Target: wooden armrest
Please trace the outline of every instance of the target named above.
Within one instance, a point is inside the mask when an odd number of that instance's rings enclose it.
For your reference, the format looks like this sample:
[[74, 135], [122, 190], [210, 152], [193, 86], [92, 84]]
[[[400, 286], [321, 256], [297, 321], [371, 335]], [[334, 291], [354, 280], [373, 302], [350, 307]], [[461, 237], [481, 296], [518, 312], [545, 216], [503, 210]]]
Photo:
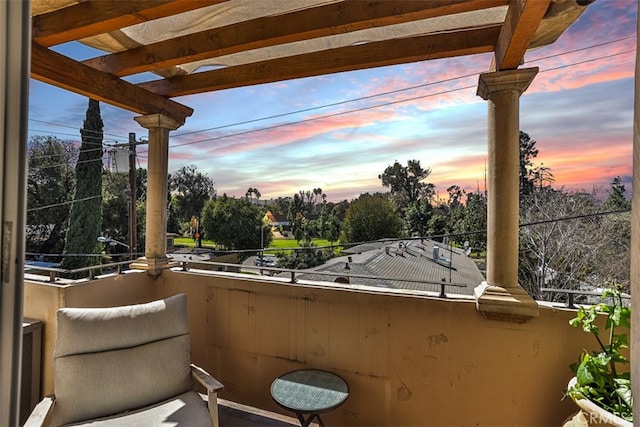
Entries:
[[52, 411], [53, 407], [55, 403], [55, 396], [46, 396], [36, 405], [23, 427], [40, 427], [45, 426]]
[[223, 388], [223, 385], [203, 369], [191, 363], [191, 369], [192, 377], [199, 383], [207, 389], [207, 395], [209, 411], [214, 427], [219, 427], [219, 423], [217, 401], [217, 392]]
[[203, 369], [191, 363], [191, 373], [193, 378], [197, 381], [209, 391], [217, 391], [223, 389], [224, 387], [221, 383], [214, 378], [207, 372]]

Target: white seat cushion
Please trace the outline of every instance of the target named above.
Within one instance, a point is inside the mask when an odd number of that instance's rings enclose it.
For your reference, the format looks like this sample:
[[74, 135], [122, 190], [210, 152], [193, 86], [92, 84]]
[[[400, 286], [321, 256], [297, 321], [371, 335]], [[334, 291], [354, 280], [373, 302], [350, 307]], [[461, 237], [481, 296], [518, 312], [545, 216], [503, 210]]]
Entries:
[[148, 427], [161, 426], [184, 427], [212, 427], [212, 420], [208, 410], [206, 404], [198, 393], [194, 391], [189, 391], [166, 401], [160, 403], [140, 410], [127, 412], [113, 416], [72, 424], [68, 426], [80, 427], [84, 426], [89, 427]]
[[188, 332], [186, 295], [182, 294], [164, 300], [143, 304], [110, 308], [65, 308], [57, 311], [58, 331], [54, 360], [54, 372], [56, 403], [52, 421], [55, 426], [102, 417], [155, 404], [192, 389], [193, 385], [190, 373], [190, 340]]

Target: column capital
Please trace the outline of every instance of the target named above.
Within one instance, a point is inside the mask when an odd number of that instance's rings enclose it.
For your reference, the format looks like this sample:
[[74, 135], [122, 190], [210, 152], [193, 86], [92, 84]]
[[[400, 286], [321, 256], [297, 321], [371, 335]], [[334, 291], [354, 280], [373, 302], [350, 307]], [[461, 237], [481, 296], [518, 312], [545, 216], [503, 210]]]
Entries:
[[168, 116], [161, 114], [149, 114], [151, 115], [140, 116], [134, 117], [134, 120], [140, 124], [144, 128], [148, 129], [157, 128], [161, 128], [171, 130], [177, 129], [184, 124]]
[[529, 86], [539, 71], [537, 66], [532, 68], [528, 68], [484, 73], [480, 74], [477, 92], [477, 95], [481, 97], [485, 100], [489, 100], [494, 93], [505, 91], [517, 91], [520, 96]]

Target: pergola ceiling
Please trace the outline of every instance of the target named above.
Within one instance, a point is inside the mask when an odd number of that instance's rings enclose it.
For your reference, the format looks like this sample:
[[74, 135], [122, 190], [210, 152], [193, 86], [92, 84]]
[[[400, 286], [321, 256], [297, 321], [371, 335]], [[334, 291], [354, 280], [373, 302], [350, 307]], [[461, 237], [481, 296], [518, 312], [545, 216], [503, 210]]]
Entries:
[[[473, 54], [493, 52], [493, 59], [486, 71], [515, 69], [522, 63], [527, 50], [554, 42], [583, 12], [590, 0], [232, 0], [88, 0], [80, 2], [69, 0], [32, 0], [32, 49], [31, 76], [36, 79], [141, 114], [163, 113], [182, 123], [193, 110], [171, 99], [179, 96], [325, 74]], [[80, 62], [55, 52], [51, 47], [73, 41], [78, 41], [103, 51], [104, 55]], [[124, 79], [137, 73], [136, 84]]]

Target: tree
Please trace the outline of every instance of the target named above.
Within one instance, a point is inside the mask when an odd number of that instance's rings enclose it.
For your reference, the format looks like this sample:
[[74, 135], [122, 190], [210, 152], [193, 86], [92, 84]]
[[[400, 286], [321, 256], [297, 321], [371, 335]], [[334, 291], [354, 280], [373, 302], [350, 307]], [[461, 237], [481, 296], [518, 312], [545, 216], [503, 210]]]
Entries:
[[396, 212], [395, 207], [384, 195], [365, 193], [351, 203], [346, 212], [345, 221], [343, 228], [344, 242], [357, 242], [377, 240], [383, 238], [393, 238], [401, 236], [402, 224], [401, 220]]
[[609, 210], [627, 210], [631, 208], [631, 202], [626, 198], [625, 194], [626, 190], [624, 185], [623, 185], [619, 176], [616, 176], [612, 181], [610, 190], [608, 198], [604, 206]]
[[410, 204], [405, 211], [404, 218], [405, 229], [408, 235], [427, 236], [430, 232], [429, 227], [432, 217], [434, 209], [429, 200], [425, 199], [421, 199]]
[[62, 253], [69, 218], [70, 208], [75, 182], [73, 163], [78, 153], [72, 145], [64, 142], [52, 136], [35, 136], [30, 139], [28, 149], [29, 167], [27, 181], [27, 214], [26, 251], [38, 253]]
[[253, 200], [252, 196], [255, 195], [256, 199], [256, 204], [257, 204], [261, 196], [261, 195], [260, 191], [256, 188], [254, 188], [250, 187], [247, 191], [245, 195], [249, 200]]
[[427, 235], [440, 242], [444, 242], [446, 234], [449, 234], [449, 212], [445, 205], [441, 205], [433, 209], [433, 213], [429, 219], [428, 227], [427, 231]]
[[213, 180], [207, 176], [198, 171], [195, 165], [191, 165], [180, 168], [175, 174], [169, 174], [169, 189], [175, 199], [175, 206], [178, 222], [183, 223], [189, 221], [191, 217], [199, 215], [207, 201], [214, 199], [216, 194]]
[[546, 187], [551, 187], [555, 179], [553, 174], [550, 168], [544, 166], [544, 164], [539, 165], [541, 166], [536, 166], [533, 170], [533, 182], [534, 188], [540, 190]]
[[81, 132], [82, 144], [75, 169], [76, 185], [70, 215], [70, 224], [66, 239], [62, 268], [73, 269], [98, 263], [100, 259], [86, 255], [100, 253], [100, 248], [96, 239], [100, 236], [102, 225], [102, 154], [103, 124], [100, 114], [99, 102], [90, 98]]
[[266, 248], [272, 240], [270, 228], [263, 223], [263, 213], [257, 206], [251, 203], [246, 198], [234, 199], [225, 194], [221, 197], [206, 202], [201, 214], [201, 226], [207, 238], [216, 242], [216, 244], [230, 250], [257, 249], [263, 244]]
[[[629, 271], [629, 266], [622, 267], [629, 259], [624, 255], [630, 251], [628, 245], [620, 245], [620, 236], [613, 232], [611, 220], [600, 215], [589, 215], [602, 212], [602, 204], [593, 193], [573, 192], [548, 188], [534, 193], [521, 214], [520, 246], [519, 279], [522, 286], [535, 298], [541, 298], [541, 287], [563, 289], [594, 288], [608, 282], [611, 277], [601, 264], [615, 264], [617, 269]], [[564, 300], [567, 296], [555, 294], [549, 298], [556, 300]], [[624, 277], [618, 276], [616, 280], [626, 281]], [[573, 219], [561, 220], [568, 217]]]
[[321, 207], [326, 200], [326, 195], [321, 188], [315, 188], [312, 190], [301, 190], [296, 194], [294, 195], [293, 204], [290, 208], [290, 212], [294, 217], [297, 213], [301, 213], [307, 218], [320, 213]]
[[278, 260], [278, 265], [283, 268], [290, 269], [305, 269], [312, 268], [325, 263], [334, 255], [331, 249], [320, 249], [313, 242], [307, 241], [300, 248], [288, 254], [284, 252], [280, 252], [277, 254]]
[[302, 212], [298, 212], [292, 221], [290, 221], [291, 226], [295, 239], [299, 242], [310, 242], [311, 238], [309, 233], [308, 226], [309, 222]]
[[309, 240], [314, 236], [319, 236], [323, 227], [317, 220], [322, 214], [326, 201], [326, 195], [321, 188], [316, 188], [312, 190], [300, 191], [294, 195], [288, 208], [287, 217], [291, 226], [291, 230], [298, 241]]
[[456, 235], [451, 238], [460, 245], [467, 241], [469, 242], [470, 247], [477, 251], [481, 251], [486, 248], [487, 212], [487, 199], [485, 194], [481, 192], [471, 192], [466, 194], [466, 203], [461, 208], [456, 210], [456, 215], [452, 215], [453, 221], [450, 225], [452, 233]]
[[298, 235], [299, 236], [301, 232], [303, 223], [306, 218], [304, 215], [305, 213], [304, 204], [303, 200], [299, 194], [294, 194], [293, 198], [290, 203], [288, 209], [287, 214], [287, 218], [291, 227], [291, 231], [293, 232], [294, 236]]
[[630, 283], [631, 225], [631, 201], [627, 199], [625, 195], [626, 190], [619, 176], [613, 179], [608, 197], [604, 204], [603, 211], [628, 211], [609, 215], [602, 217], [601, 228], [597, 231], [605, 236], [606, 246], [602, 249], [601, 256], [594, 261], [594, 267], [604, 280], [620, 285], [623, 289], [628, 290]]
[[409, 160], [407, 166], [404, 166], [396, 160], [392, 166], [388, 166], [385, 170], [379, 177], [384, 187], [388, 187], [393, 198], [400, 211], [404, 213], [407, 207], [413, 203], [423, 198], [430, 201], [434, 194], [435, 186], [430, 183], [422, 182], [431, 174], [431, 168], [423, 169], [420, 165], [420, 160]]
[[146, 202], [147, 186], [147, 179], [148, 175], [147, 173], [147, 169], [142, 168], [138, 168], [136, 172], [136, 200], [139, 202]]
[[531, 160], [538, 156], [538, 151], [535, 147], [536, 141], [531, 138], [527, 133], [520, 131], [519, 136], [519, 166], [520, 188], [520, 195], [525, 196], [531, 194], [534, 188], [534, 184], [536, 180], [536, 170]]
[[340, 234], [341, 226], [339, 218], [332, 212], [329, 215], [324, 225], [323, 231], [321, 235], [322, 238], [326, 239], [330, 242], [338, 241]]
[[267, 204], [266, 209], [270, 211], [276, 215], [281, 215], [285, 216], [288, 215], [289, 207], [292, 202], [292, 197], [279, 197]]
[[458, 185], [453, 185], [447, 188], [448, 197], [447, 204], [450, 210], [460, 208], [462, 204], [462, 199], [465, 193]]
[[176, 195], [168, 194], [167, 219], [167, 232], [179, 233], [184, 234], [186, 229], [188, 228], [188, 223], [184, 221], [181, 221], [181, 216], [179, 210], [179, 203], [178, 199]]
[[[102, 181], [103, 185], [102, 190], [103, 198], [102, 213], [102, 235], [121, 242], [128, 242], [129, 238], [129, 209], [129, 187], [128, 174], [104, 171]], [[128, 252], [125, 247], [119, 245], [112, 248], [111, 252], [117, 252], [121, 253]]]

